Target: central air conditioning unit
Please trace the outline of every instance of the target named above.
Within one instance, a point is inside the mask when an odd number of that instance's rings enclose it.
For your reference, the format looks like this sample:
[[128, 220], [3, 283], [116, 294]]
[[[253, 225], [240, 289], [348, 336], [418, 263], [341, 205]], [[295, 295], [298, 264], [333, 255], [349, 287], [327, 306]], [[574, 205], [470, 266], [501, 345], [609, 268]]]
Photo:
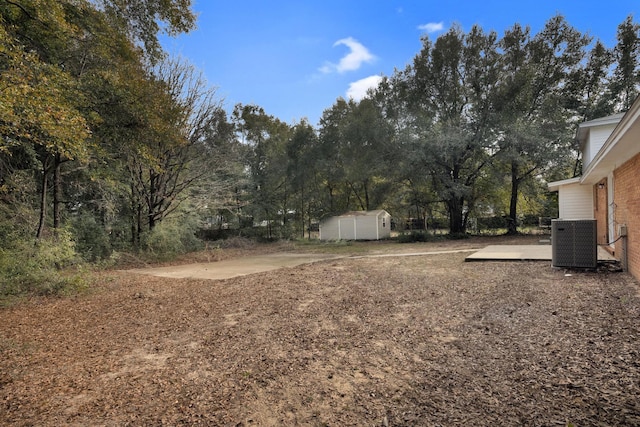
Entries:
[[596, 220], [559, 220], [552, 220], [552, 232], [551, 236], [552, 244], [552, 266], [557, 267], [582, 268], [597, 268], [597, 243], [596, 239], [597, 233], [596, 224]]

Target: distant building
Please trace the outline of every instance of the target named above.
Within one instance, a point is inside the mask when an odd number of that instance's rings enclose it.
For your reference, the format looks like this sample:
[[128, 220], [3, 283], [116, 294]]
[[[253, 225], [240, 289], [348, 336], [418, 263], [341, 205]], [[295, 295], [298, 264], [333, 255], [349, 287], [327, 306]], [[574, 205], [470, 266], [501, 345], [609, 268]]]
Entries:
[[330, 217], [320, 222], [319, 231], [320, 240], [378, 240], [390, 238], [391, 220], [391, 215], [384, 210], [374, 210], [372, 211], [356, 211], [348, 212], [342, 215]]

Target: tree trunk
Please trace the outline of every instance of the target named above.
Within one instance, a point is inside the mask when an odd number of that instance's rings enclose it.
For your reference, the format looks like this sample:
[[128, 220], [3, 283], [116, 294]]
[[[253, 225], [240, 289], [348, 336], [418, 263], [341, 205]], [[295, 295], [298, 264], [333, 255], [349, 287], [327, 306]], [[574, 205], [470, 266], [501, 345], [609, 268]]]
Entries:
[[450, 234], [462, 234], [466, 233], [466, 229], [465, 224], [463, 210], [464, 203], [464, 199], [456, 197], [452, 197], [447, 203], [449, 212], [449, 218]]
[[131, 242], [133, 248], [139, 248], [141, 228], [141, 208], [133, 180], [130, 184], [131, 198], [130, 200], [131, 204]]
[[303, 240], [305, 236], [305, 212], [304, 185], [304, 181], [301, 187], [301, 195], [300, 214], [301, 236]]
[[149, 187], [147, 208], [148, 210], [147, 214], [148, 226], [149, 231], [153, 231], [156, 224], [155, 213], [156, 204], [158, 188], [157, 190], [157, 176], [150, 169], [149, 174]]
[[363, 183], [363, 185], [365, 196], [365, 206], [364, 210], [367, 211], [369, 210], [370, 206], [369, 186], [368, 185], [369, 182], [366, 178]]
[[48, 155], [42, 162], [42, 175], [40, 201], [40, 210], [38, 227], [36, 235], [36, 239], [40, 239], [43, 235], [45, 226], [46, 218], [47, 198], [48, 176], [51, 168], [50, 161], [51, 158]]
[[60, 154], [56, 154], [54, 159], [53, 192], [53, 224], [54, 232], [58, 233], [57, 232], [61, 225], [62, 184], [61, 172], [61, 168], [62, 160]]
[[134, 246], [139, 249], [140, 245], [141, 235], [143, 231], [142, 228], [142, 205], [138, 200], [138, 202], [136, 206], [136, 229]]
[[518, 234], [517, 227], [517, 206], [520, 180], [518, 176], [518, 167], [516, 162], [511, 162], [511, 193], [510, 202], [509, 215], [507, 219], [507, 235], [514, 235]]

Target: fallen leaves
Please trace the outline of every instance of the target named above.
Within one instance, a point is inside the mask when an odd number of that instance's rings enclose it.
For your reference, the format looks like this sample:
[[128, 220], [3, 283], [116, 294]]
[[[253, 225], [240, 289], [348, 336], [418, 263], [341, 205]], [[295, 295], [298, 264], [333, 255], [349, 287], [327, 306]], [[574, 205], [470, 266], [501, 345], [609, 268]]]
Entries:
[[343, 259], [221, 281], [181, 280], [110, 273], [109, 283], [78, 299], [41, 300], [0, 310], [0, 424], [23, 425], [97, 424], [310, 425], [559, 425], [640, 425], [640, 343], [638, 283], [623, 273], [571, 271], [571, 278], [543, 262], [463, 263], [464, 253], [399, 258]]

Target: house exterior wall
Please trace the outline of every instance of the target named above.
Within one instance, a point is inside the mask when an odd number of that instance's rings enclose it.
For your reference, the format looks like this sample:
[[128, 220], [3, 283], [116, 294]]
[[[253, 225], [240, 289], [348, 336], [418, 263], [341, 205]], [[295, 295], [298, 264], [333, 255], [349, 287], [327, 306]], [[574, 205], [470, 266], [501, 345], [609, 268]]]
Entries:
[[615, 243], [615, 257], [620, 259], [631, 274], [636, 278], [640, 280], [640, 186], [638, 186], [638, 174], [640, 171], [640, 154], [638, 154], [630, 160], [625, 163], [614, 171], [614, 198], [616, 206], [615, 217], [615, 226], [616, 235], [612, 237], [617, 238], [618, 226], [623, 224], [627, 226], [628, 235]]
[[592, 188], [595, 195], [594, 216], [597, 221], [597, 243], [600, 245], [604, 245], [609, 241], [608, 234], [607, 191], [607, 179], [605, 178], [598, 183]]
[[594, 219], [593, 190], [591, 186], [577, 184], [566, 185], [559, 188], [559, 218], [564, 219]]
[[589, 130], [589, 135], [587, 143], [583, 151], [583, 168], [586, 168], [596, 155], [613, 131], [617, 124], [618, 123], [597, 126]]

